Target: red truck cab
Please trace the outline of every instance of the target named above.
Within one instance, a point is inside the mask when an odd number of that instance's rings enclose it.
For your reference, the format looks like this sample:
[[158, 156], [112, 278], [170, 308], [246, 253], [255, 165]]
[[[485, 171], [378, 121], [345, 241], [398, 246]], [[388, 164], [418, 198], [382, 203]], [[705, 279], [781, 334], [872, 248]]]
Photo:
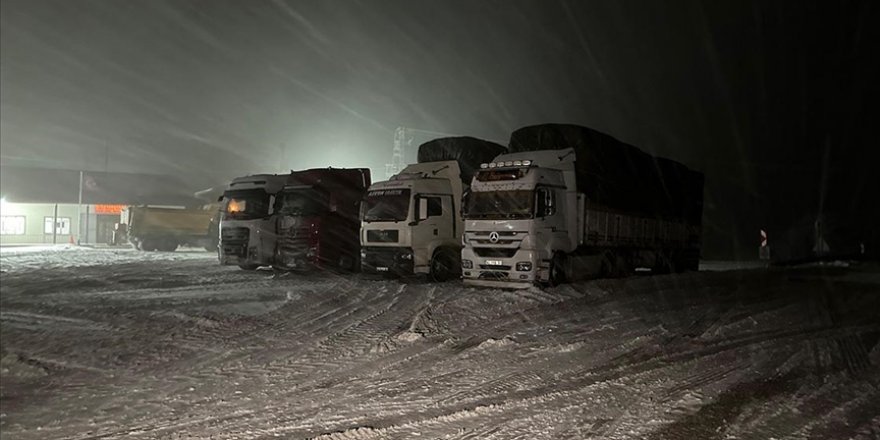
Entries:
[[356, 271], [360, 268], [359, 213], [361, 203], [371, 182], [369, 169], [362, 168], [352, 169], [325, 168], [292, 172], [282, 190], [276, 196], [274, 210], [277, 228], [277, 240], [273, 268], [281, 270], [306, 270], [314, 268]]

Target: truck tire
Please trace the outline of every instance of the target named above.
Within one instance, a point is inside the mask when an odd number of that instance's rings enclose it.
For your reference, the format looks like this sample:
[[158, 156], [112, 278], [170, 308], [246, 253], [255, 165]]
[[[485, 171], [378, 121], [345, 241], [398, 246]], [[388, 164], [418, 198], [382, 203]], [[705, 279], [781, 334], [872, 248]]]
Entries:
[[238, 264], [239, 268], [246, 271], [253, 271], [259, 268], [260, 266], [261, 265], [253, 264]]
[[657, 255], [655, 265], [652, 269], [652, 272], [658, 274], [666, 274], [675, 273], [677, 270], [677, 266], [674, 254], [665, 252], [658, 252]]
[[548, 281], [549, 286], [554, 287], [564, 283], [567, 281], [566, 264], [565, 255], [560, 252], [555, 252], [550, 263]]
[[145, 238], [139, 241], [139, 249], [142, 251], [155, 251], [159, 248], [156, 240], [151, 238]]
[[359, 265], [357, 258], [344, 254], [339, 257], [337, 264], [338, 267], [343, 270], [349, 272], [356, 272]]
[[159, 250], [165, 252], [172, 252], [176, 250], [179, 246], [179, 244], [176, 240], [172, 239], [166, 239], [159, 242], [158, 247]]
[[454, 278], [457, 273], [457, 269], [460, 269], [460, 261], [457, 265], [457, 260], [453, 252], [447, 248], [442, 248], [435, 251], [431, 260], [430, 265], [429, 280], [436, 282], [443, 282]]

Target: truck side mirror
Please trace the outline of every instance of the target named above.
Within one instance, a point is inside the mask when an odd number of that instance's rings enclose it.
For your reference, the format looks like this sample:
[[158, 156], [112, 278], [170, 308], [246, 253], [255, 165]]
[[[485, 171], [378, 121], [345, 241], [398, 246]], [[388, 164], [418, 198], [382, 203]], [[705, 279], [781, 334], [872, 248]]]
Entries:
[[535, 194], [536, 202], [535, 209], [535, 213], [537, 218], [542, 218], [546, 216], [546, 210], [547, 212], [546, 203], [546, 193], [543, 189], [539, 189]]
[[416, 200], [418, 200], [418, 221], [426, 220], [428, 217], [428, 200], [420, 197]]
[[460, 202], [460, 206], [459, 213], [461, 217], [464, 217], [469, 201], [471, 193], [470, 188], [466, 188], [463, 192]]
[[426, 220], [428, 217], [427, 200], [419, 196], [414, 197], [415, 213], [415, 219], [407, 225], [412, 226], [418, 225], [420, 221]]

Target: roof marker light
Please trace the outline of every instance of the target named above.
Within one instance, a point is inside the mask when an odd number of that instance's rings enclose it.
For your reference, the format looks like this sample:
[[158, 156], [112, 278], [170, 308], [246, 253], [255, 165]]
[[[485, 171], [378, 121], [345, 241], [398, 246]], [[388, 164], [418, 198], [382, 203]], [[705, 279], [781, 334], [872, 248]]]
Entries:
[[513, 166], [513, 161], [508, 161], [504, 163], [504, 165], [510, 167], [508, 166]]
[[488, 164], [488, 168], [494, 168], [496, 167], [496, 163], [493, 162]]
[[530, 160], [525, 160], [522, 162], [524, 166], [530, 166], [532, 163], [532, 161]]
[[513, 165], [516, 166], [522, 166], [523, 164], [524, 163], [520, 160], [515, 160], [514, 162], [513, 160]]
[[482, 163], [480, 166], [481, 169], [485, 169], [488, 168], [488, 163]]

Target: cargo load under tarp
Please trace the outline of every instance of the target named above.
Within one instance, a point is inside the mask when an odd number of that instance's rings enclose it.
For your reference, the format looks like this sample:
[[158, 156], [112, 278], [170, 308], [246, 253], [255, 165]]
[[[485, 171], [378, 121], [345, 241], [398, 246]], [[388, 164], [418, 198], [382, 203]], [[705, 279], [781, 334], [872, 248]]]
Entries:
[[461, 170], [461, 176], [463, 183], [470, 184], [473, 176], [479, 168], [480, 164], [490, 162], [497, 156], [506, 152], [506, 148], [496, 143], [471, 137], [463, 136], [461, 137], [448, 137], [435, 139], [424, 143], [418, 148], [418, 163], [453, 160], [458, 162]]
[[682, 164], [665, 158], [656, 158], [631, 145], [622, 142], [606, 134], [585, 127], [568, 124], [543, 124], [520, 128], [511, 134], [508, 148], [512, 153], [517, 152], [573, 148], [576, 153], [576, 169], [578, 190], [586, 195], [589, 202], [650, 217], [681, 219], [692, 225], [700, 225], [702, 212], [703, 175], [689, 169]]

